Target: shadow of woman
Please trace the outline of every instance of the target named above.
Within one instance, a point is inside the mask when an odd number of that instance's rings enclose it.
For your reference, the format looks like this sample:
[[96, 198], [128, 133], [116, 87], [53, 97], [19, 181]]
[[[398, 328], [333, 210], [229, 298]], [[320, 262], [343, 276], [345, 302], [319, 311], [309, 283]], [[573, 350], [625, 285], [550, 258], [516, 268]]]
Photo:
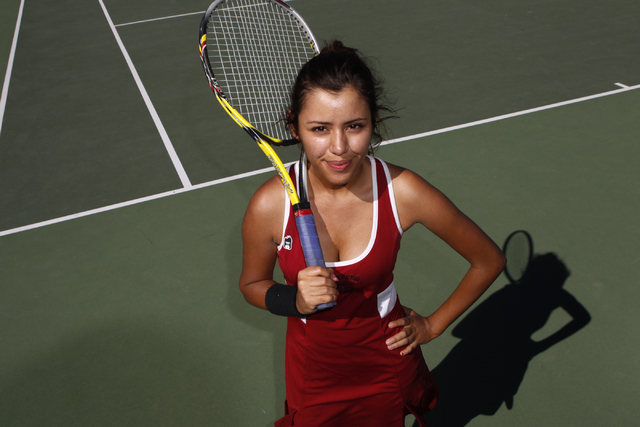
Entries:
[[[464, 426], [478, 415], [494, 415], [504, 402], [509, 410], [513, 407], [515, 395], [523, 379], [530, 360], [559, 342], [575, 333], [589, 323], [591, 317], [588, 311], [562, 286], [570, 274], [564, 263], [552, 252], [534, 257], [520, 280], [507, 285], [490, 296], [473, 310], [453, 329], [452, 334], [461, 340], [432, 372], [440, 387], [441, 392], [437, 407], [426, 416], [430, 427], [457, 427]], [[571, 316], [572, 320], [555, 332], [540, 341], [534, 341], [531, 336], [546, 324], [552, 312], [560, 307]]]

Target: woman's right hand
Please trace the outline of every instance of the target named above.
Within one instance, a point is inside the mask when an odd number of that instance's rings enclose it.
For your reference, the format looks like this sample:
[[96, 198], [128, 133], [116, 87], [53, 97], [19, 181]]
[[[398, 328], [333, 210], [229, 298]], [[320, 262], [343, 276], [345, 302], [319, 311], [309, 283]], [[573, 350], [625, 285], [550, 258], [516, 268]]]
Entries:
[[298, 290], [296, 300], [297, 309], [302, 314], [307, 315], [315, 313], [317, 305], [328, 303], [337, 299], [338, 291], [336, 282], [337, 278], [331, 269], [324, 268], [316, 266], [312, 266], [304, 269], [298, 272], [297, 281]]

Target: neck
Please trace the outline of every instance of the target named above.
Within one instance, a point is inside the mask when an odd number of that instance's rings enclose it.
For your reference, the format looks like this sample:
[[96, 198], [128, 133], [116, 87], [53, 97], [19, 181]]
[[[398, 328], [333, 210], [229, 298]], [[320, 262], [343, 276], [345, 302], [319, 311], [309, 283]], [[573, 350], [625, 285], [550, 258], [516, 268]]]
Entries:
[[371, 190], [371, 164], [369, 159], [366, 157], [360, 166], [346, 183], [331, 183], [322, 176], [315, 173], [313, 166], [310, 166], [308, 173], [308, 190], [310, 200], [320, 197], [336, 198], [348, 195], [354, 195], [362, 199], [366, 199]]

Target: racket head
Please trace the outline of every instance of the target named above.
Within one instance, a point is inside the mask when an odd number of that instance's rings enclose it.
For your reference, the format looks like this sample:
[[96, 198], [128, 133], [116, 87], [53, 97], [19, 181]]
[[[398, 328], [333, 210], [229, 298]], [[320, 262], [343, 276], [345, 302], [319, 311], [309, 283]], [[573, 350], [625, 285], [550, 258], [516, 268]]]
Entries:
[[[289, 104], [290, 88], [293, 84], [301, 67], [318, 53], [317, 44], [307, 24], [289, 5], [280, 0], [216, 0], [209, 7], [202, 18], [199, 30], [200, 59], [211, 88], [224, 109], [258, 144], [275, 168], [283, 183], [293, 206], [302, 247], [307, 265], [325, 266], [315, 224], [311, 210], [300, 202], [290, 176], [271, 145], [291, 145], [297, 143], [285, 124], [286, 112]], [[335, 302], [318, 306], [318, 310], [332, 307]]]
[[518, 283], [523, 277], [530, 265], [533, 258], [533, 242], [529, 233], [523, 230], [517, 230], [510, 234], [505, 241], [503, 248], [503, 252], [506, 258], [506, 262], [504, 272], [511, 283]]
[[199, 32], [200, 54], [204, 70], [212, 89], [227, 112], [244, 128], [253, 128], [266, 143], [277, 145], [291, 145], [296, 143], [284, 121], [289, 103], [290, 89], [302, 65], [318, 53], [317, 43], [307, 24], [293, 8], [281, 0], [216, 0], [209, 6], [202, 19]]

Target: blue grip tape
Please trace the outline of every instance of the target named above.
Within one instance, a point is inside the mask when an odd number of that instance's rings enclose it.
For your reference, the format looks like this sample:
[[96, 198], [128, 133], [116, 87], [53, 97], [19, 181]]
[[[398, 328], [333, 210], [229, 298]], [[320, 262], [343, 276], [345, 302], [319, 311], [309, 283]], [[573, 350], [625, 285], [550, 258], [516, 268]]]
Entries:
[[[317, 266], [326, 267], [321, 248], [314, 219], [312, 214], [305, 214], [299, 211], [295, 218], [298, 231], [307, 267], [308, 266]], [[315, 309], [322, 310], [333, 307], [337, 304], [335, 300], [328, 303], [318, 305]]]
[[336, 301], [332, 301], [332, 302], [320, 304], [315, 308], [319, 311], [334, 307], [335, 305], [336, 307], [337, 303]]
[[297, 216], [296, 218], [295, 218], [307, 267], [308, 266], [317, 266], [326, 267], [323, 257], [322, 251], [318, 237], [314, 219], [311, 214]]

